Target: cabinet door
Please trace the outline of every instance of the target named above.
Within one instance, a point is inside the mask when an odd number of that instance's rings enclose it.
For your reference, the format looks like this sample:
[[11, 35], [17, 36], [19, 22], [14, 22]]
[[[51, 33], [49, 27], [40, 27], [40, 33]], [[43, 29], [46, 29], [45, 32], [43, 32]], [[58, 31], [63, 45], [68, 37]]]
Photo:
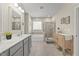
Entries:
[[59, 46], [62, 48], [64, 47], [63, 43], [64, 45], [64, 36], [62, 35], [58, 35], [58, 41], [57, 41]]
[[30, 54], [32, 44], [31, 37], [32, 36], [28, 37], [28, 46], [29, 44], [28, 49], [30, 51], [28, 51]]
[[14, 46], [11, 48], [10, 49], [10, 55], [14, 55], [22, 46], [23, 48], [23, 44], [24, 43], [20, 42], [18, 43]]
[[1, 56], [9, 56], [9, 50], [7, 50], [1, 54], [0, 55]]
[[[25, 44], [24, 42], [24, 56], [28, 56], [29, 54], [29, 52], [28, 47], [29, 49], [28, 44], [28, 39], [26, 39], [24, 40]], [[25, 41], [26, 41], [27, 42], [25, 42]]]
[[22, 47], [12, 56], [23, 56], [23, 47]]
[[29, 48], [31, 48], [32, 44], [31, 35], [28, 39], [29, 43]]

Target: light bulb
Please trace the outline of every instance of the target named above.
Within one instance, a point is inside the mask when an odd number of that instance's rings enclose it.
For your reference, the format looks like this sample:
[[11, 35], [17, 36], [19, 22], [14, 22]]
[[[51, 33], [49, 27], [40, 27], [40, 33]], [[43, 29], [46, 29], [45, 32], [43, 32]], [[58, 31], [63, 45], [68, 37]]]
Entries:
[[24, 11], [20, 6], [18, 9], [23, 12], [24, 12]]
[[16, 3], [13, 4], [15, 5], [13, 6], [18, 7], [18, 4]]
[[20, 6], [18, 9], [21, 10], [22, 10]]
[[24, 12], [23, 8], [21, 11]]

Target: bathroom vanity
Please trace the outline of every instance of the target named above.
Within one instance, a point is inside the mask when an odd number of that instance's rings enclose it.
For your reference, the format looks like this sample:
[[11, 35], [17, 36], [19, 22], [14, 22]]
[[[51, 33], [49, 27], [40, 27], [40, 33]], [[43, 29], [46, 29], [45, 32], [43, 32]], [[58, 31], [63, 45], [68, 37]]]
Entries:
[[12, 39], [8, 40], [7, 39], [3, 40], [1, 40], [0, 45], [0, 56], [28, 56], [30, 52], [31, 46], [32, 46], [31, 43], [31, 34], [24, 34], [20, 36], [12, 37]]
[[64, 54], [65, 56], [65, 52], [67, 52], [71, 55], [73, 55], [73, 36], [71, 35], [59, 33], [56, 33], [55, 36], [55, 41], [58, 48], [60, 48], [58, 47], [62, 48]]

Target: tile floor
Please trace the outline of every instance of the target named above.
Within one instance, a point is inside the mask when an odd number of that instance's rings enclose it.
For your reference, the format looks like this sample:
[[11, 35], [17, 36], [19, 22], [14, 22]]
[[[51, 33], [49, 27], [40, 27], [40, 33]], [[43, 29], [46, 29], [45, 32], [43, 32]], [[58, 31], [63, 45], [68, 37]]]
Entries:
[[32, 37], [32, 41], [33, 39], [32, 44], [30, 56], [63, 56], [62, 51], [60, 51], [56, 48], [55, 44], [47, 44], [46, 41], [45, 43], [43, 39], [45, 38], [41, 35], [37, 35], [37, 33], [35, 36], [35, 33]]

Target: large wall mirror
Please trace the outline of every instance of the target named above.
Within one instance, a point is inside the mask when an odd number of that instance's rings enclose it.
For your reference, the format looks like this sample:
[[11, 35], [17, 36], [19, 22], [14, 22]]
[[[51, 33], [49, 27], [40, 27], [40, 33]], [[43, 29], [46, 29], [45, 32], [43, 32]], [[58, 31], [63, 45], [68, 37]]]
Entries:
[[21, 16], [18, 12], [17, 14], [17, 11], [12, 8], [12, 30], [21, 30]]
[[10, 13], [11, 19], [10, 17], [11, 22], [10, 20], [11, 23], [11, 27], [12, 31], [19, 30], [21, 30], [21, 15], [17, 8], [14, 8], [10, 7]]
[[9, 20], [8, 24], [9, 23], [8, 27], [9, 25], [9, 32], [10, 30], [13, 34], [17, 35], [16, 34], [24, 33], [24, 17], [23, 19], [24, 15], [17, 7], [16, 7], [12, 5], [11, 4], [8, 8], [9, 14], [8, 12], [9, 16], [8, 22]]

